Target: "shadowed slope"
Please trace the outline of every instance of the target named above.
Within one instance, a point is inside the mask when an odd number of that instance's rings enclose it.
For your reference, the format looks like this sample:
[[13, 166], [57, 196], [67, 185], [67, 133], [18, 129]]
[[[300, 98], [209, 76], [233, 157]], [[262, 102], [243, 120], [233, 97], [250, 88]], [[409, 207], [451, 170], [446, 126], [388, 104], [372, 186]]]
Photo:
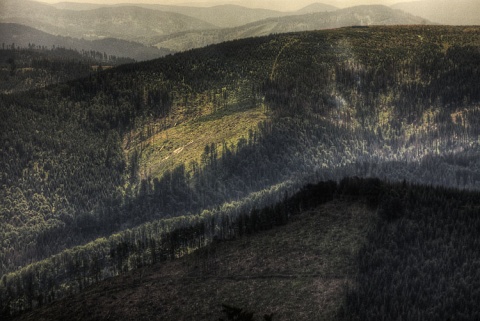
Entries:
[[335, 201], [303, 213], [287, 225], [252, 236], [245, 236], [236, 240], [214, 244], [176, 261], [141, 269], [123, 276], [104, 281], [87, 289], [82, 293], [23, 316], [16, 320], [88, 320], [217, 320], [221, 315], [221, 304], [237, 306], [256, 313], [257, 317], [267, 313], [274, 313], [274, 320], [333, 320], [344, 296], [345, 285], [351, 281], [355, 271], [354, 258], [365, 238], [373, 213], [360, 203]]

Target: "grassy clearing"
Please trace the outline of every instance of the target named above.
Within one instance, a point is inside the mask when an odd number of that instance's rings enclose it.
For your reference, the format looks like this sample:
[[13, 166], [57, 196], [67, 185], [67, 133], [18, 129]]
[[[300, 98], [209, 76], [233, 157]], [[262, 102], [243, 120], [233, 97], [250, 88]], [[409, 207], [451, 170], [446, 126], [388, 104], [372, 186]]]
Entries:
[[23, 315], [22, 320], [59, 320], [67, 316], [71, 320], [120, 320], [217, 320], [222, 316], [221, 303], [236, 306], [254, 312], [257, 321], [266, 313], [274, 313], [274, 320], [333, 320], [344, 297], [345, 284], [350, 283], [355, 272], [354, 257], [365, 240], [366, 234], [376, 215], [363, 204], [334, 201], [298, 216], [289, 224], [272, 230], [226, 242], [214, 244], [175, 261], [137, 270], [126, 275], [110, 279], [93, 286], [80, 295], [57, 302], [32, 314]]
[[123, 147], [127, 160], [131, 161], [134, 154], [141, 157], [136, 161], [138, 166], [138, 174], [140, 178], [154, 177], [161, 177], [167, 170], [171, 170], [180, 165], [185, 165], [187, 173], [191, 170], [192, 162], [199, 162], [206, 145], [216, 144], [218, 154], [220, 158], [224, 142], [230, 148], [236, 145], [239, 139], [243, 137], [248, 137], [249, 131], [257, 129], [259, 123], [267, 119], [268, 114], [262, 100], [252, 92], [251, 83], [245, 79], [239, 80], [232, 86], [221, 86], [200, 92], [195, 92], [189, 85], [184, 83], [175, 91], [171, 93], [172, 103], [168, 116], [163, 116], [155, 119], [146, 117], [138, 120], [134, 127], [123, 139]]
[[261, 107], [257, 108], [233, 113], [219, 112], [223, 115], [220, 117], [208, 116], [203, 118], [182, 124], [159, 133], [151, 138], [143, 153], [142, 162], [142, 168], [144, 168], [155, 177], [160, 175], [167, 170], [172, 169], [181, 164], [189, 164], [193, 161], [199, 161], [206, 145], [211, 143], [220, 144], [224, 142], [228, 145], [235, 144], [242, 136], [247, 137], [249, 130], [253, 130], [257, 127], [258, 123], [266, 119]]

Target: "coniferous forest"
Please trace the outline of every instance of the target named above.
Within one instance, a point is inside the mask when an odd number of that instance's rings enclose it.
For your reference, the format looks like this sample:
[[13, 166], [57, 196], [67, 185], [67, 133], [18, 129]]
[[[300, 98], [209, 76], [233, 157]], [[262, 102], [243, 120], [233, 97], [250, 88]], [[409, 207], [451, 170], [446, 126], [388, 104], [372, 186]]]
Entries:
[[[407, 27], [357, 27], [250, 38], [197, 49], [146, 62], [124, 65], [107, 70], [87, 69], [88, 64], [68, 60], [61, 64], [49, 63], [48, 54], [40, 59], [27, 58], [36, 51], [15, 52], [30, 64], [20, 68], [8, 57], [1, 76], [20, 80], [21, 86], [0, 95], [0, 224], [0, 316], [9, 318], [78, 292], [99, 281], [142, 267], [175, 259], [210, 244], [287, 224], [296, 213], [336, 199], [356, 199], [366, 203], [379, 217], [354, 263], [359, 267], [353, 282], [348, 288], [337, 318], [348, 320], [475, 320], [480, 312], [477, 306], [478, 260], [476, 255], [478, 215], [480, 108], [480, 27], [411, 26]], [[73, 76], [66, 81], [46, 81], [43, 88], [28, 87], [27, 72], [54, 74], [65, 65]], [[2, 50], [2, 57], [13, 53]]]

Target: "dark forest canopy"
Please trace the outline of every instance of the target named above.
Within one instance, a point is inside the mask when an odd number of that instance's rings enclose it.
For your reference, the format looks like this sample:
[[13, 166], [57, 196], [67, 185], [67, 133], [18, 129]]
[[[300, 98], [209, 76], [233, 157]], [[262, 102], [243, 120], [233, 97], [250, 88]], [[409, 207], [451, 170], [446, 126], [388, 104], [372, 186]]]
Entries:
[[86, 77], [93, 73], [122, 64], [133, 63], [133, 59], [108, 55], [104, 52], [94, 51], [79, 51], [56, 46], [51, 47], [41, 46], [30, 43], [24, 47], [16, 43], [4, 44], [0, 51], [0, 92], [8, 94], [43, 88], [50, 85], [62, 83], [73, 80]]
[[[328, 181], [305, 185], [296, 193], [273, 205], [241, 213], [234, 218], [226, 215], [198, 220], [195, 224], [180, 226], [156, 239], [151, 232], [159, 226], [149, 225], [123, 235], [101, 240], [86, 247], [74, 249], [15, 274], [4, 277], [0, 286], [0, 299], [12, 296], [16, 299], [3, 306], [8, 311], [45, 304], [66, 293], [74, 293], [73, 287], [90, 287], [80, 296], [71, 296], [54, 305], [45, 306], [38, 311], [42, 317], [54, 320], [70, 317], [74, 320], [94, 320], [106, 315], [134, 321], [140, 314], [143, 318], [176, 319], [189, 316], [205, 317], [205, 307], [224, 302], [247, 302], [258, 311], [275, 311], [273, 319], [296, 316], [295, 320], [310, 320], [323, 314], [322, 308], [328, 308], [329, 320], [409, 320], [413, 317], [420, 320], [476, 319], [480, 312], [478, 305], [479, 263], [477, 231], [480, 223], [478, 212], [479, 193], [444, 188], [349, 177], [338, 182]], [[104, 269], [125, 269], [132, 264], [141, 269], [94, 286], [88, 286], [97, 282]], [[248, 317], [254, 312], [224, 305], [223, 309], [229, 320], [259, 320]], [[250, 248], [256, 236], [273, 229], [268, 235], [281, 243], [272, 246], [262, 235], [269, 252], [262, 254], [261, 245]], [[186, 302], [165, 302], [165, 298], [178, 298], [188, 294], [188, 301], [198, 308], [178, 309]], [[322, 289], [321, 284], [336, 280], [348, 281], [346, 286], [333, 289]], [[233, 261], [249, 270], [234, 270], [233, 274], [222, 269], [225, 262]], [[204, 247], [175, 266], [174, 259], [200, 246]], [[303, 260], [292, 253], [295, 263], [283, 256], [293, 249], [301, 254], [310, 253]], [[21, 316], [19, 320], [37, 320], [38, 314], [34, 311]], [[213, 234], [213, 229], [217, 230], [214, 242], [204, 245]], [[233, 286], [235, 294], [219, 295]], [[170, 269], [189, 271], [182, 277]], [[313, 282], [317, 287], [312, 291], [304, 282]], [[327, 297], [328, 304], [318, 302], [318, 296]], [[79, 277], [69, 280], [69, 274], [75, 270]], [[97, 299], [108, 306], [90, 305]], [[143, 286], [156, 297], [145, 296]], [[54, 266], [62, 273], [58, 276], [51, 272]], [[301, 300], [290, 293], [303, 293]], [[341, 256], [348, 256], [351, 262], [343, 262]], [[324, 237], [330, 244], [317, 243]], [[216, 315], [217, 311], [208, 311], [208, 316]], [[244, 319], [235, 319], [233, 315], [243, 315]], [[320, 263], [312, 267], [312, 258]], [[165, 295], [159, 296], [159, 289], [164, 289]], [[312, 303], [308, 305], [298, 303], [304, 300]], [[311, 248], [311, 241], [320, 247]], [[309, 288], [312, 294], [299, 289]], [[338, 229], [334, 232], [328, 231], [328, 227]], [[316, 222], [313, 226], [298, 226]], [[284, 293], [286, 284], [290, 295]], [[275, 288], [279, 292], [270, 297]], [[153, 264], [153, 269], [143, 268]], [[297, 244], [291, 244], [293, 236]], [[331, 251], [337, 256], [328, 256]], [[252, 303], [253, 296], [259, 299]]]
[[[91, 261], [92, 252], [111, 257], [110, 247], [114, 245], [116, 253], [132, 246], [138, 240], [134, 231], [148, 230], [152, 239], [161, 240], [163, 234], [178, 227], [194, 226], [203, 217], [221, 217], [272, 204], [305, 183], [322, 179], [339, 180], [346, 176], [369, 176], [478, 190], [480, 179], [479, 137], [480, 133], [480, 28], [415, 26], [354, 28], [276, 35], [224, 43], [155, 60], [92, 73], [85, 78], [24, 93], [0, 96], [0, 203], [0, 274], [10, 278], [27, 275], [26, 271], [35, 271], [35, 263], [44, 259], [69, 285], [63, 294], [77, 291], [91, 282], [129, 270], [143, 264], [144, 253], [102, 270], [102, 260], [95, 267], [96, 273], [73, 284], [69, 282], [77, 276], [79, 266]], [[10, 308], [14, 313], [55, 299], [61, 294], [54, 291], [42, 299], [31, 297], [14, 302]], [[74, 265], [55, 270], [59, 259], [78, 254]]]

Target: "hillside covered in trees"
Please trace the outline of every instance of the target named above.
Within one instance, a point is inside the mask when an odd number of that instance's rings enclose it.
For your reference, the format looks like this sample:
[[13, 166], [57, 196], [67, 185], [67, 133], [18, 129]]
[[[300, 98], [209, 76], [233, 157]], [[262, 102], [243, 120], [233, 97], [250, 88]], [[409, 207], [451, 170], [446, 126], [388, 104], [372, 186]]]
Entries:
[[[278, 35], [228, 42], [159, 59], [89, 74], [86, 78], [23, 93], [0, 95], [0, 158], [3, 166], [0, 170], [0, 276], [1, 311], [3, 315], [14, 315], [77, 292], [100, 280], [160, 261], [179, 257], [214, 240], [222, 240], [242, 231], [231, 227], [254, 209], [274, 204], [306, 183], [321, 180], [339, 180], [346, 176], [374, 176], [396, 180], [478, 190], [479, 182], [480, 27], [416, 27], [359, 27]], [[373, 317], [384, 312], [360, 310], [362, 294], [371, 290], [359, 287], [351, 290], [345, 310]], [[256, 226], [280, 224], [288, 215], [278, 209]]]
[[6, 94], [28, 91], [28, 90], [45, 88], [50, 85], [62, 83], [85, 77], [107, 68], [111, 68], [117, 65], [134, 62], [134, 59], [106, 55], [106, 53], [97, 51], [78, 51], [61, 47], [52, 47], [38, 46], [31, 44], [23, 48], [17, 44], [11, 44], [3, 47], [0, 51], [0, 92]]
[[[101, 319], [146, 320], [311, 320], [475, 320], [479, 315], [479, 293], [478, 256], [479, 193], [401, 183], [390, 183], [374, 179], [361, 179], [353, 177], [336, 182], [321, 182], [305, 186], [297, 193], [272, 206], [245, 213], [220, 228], [229, 236], [176, 260], [166, 260], [90, 286], [83, 292], [21, 316], [17, 320], [97, 320]], [[175, 246], [182, 246], [181, 242], [199, 242], [208, 227], [204, 224], [193, 228], [179, 229], [182, 241]], [[178, 236], [174, 233], [165, 238], [171, 242]]]

